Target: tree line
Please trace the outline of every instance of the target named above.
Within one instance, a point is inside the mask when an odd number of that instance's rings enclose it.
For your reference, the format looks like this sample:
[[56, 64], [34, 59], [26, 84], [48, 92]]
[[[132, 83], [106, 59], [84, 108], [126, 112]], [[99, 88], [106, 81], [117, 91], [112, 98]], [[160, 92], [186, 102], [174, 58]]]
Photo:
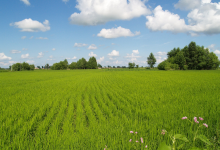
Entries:
[[64, 61], [57, 62], [59, 63], [54, 63], [50, 68], [53, 70], [57, 70], [72, 69], [98, 69], [98, 65], [95, 57], [90, 57], [88, 63], [85, 58], [82, 58], [77, 61], [78, 62], [72, 62], [70, 65], [67, 60], [66, 58]]
[[14, 64], [11, 66], [9, 66], [9, 68], [10, 70], [12, 66], [12, 71], [21, 71], [30, 70], [34, 70], [35, 69], [35, 65], [33, 64], [31, 64], [31, 65], [25, 62], [21, 63], [18, 63]]
[[195, 45], [197, 44], [195, 42], [191, 42], [188, 46], [186, 46], [182, 49], [178, 48], [174, 48], [174, 49], [167, 53], [168, 59], [162, 62], [158, 65], [158, 69], [161, 70], [177, 69], [184, 70], [207, 70], [216, 69], [219, 67], [220, 63], [215, 53], [211, 52], [210, 52], [208, 48], [204, 48], [204, 46]]

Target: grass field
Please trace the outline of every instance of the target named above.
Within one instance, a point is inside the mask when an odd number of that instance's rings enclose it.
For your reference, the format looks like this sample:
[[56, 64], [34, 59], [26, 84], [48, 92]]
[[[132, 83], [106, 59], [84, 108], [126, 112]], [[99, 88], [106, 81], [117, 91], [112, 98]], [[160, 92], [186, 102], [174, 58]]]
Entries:
[[[202, 127], [199, 131], [210, 139], [217, 135], [216, 129], [220, 129], [220, 70], [212, 71], [170, 71], [124, 70], [80, 70], [48, 71], [38, 70], [36, 71], [12, 72], [0, 72], [0, 149], [69, 149], [102, 150], [106, 145], [113, 150], [124, 150], [131, 149], [132, 142], [128, 142], [132, 137], [131, 131], [138, 132], [137, 137], [142, 137], [144, 142], [139, 149], [144, 149], [147, 144], [149, 150], [156, 150], [162, 141], [171, 142], [167, 135], [161, 135], [161, 130], [167, 127], [171, 127], [175, 132], [187, 135], [190, 142], [185, 145], [183, 149], [187, 149], [192, 146], [193, 134], [189, 131], [194, 130], [188, 121], [180, 119], [185, 116], [191, 119], [195, 116], [204, 118], [204, 122], [208, 124], [208, 128]], [[201, 141], [197, 140], [196, 147], [206, 147]]]

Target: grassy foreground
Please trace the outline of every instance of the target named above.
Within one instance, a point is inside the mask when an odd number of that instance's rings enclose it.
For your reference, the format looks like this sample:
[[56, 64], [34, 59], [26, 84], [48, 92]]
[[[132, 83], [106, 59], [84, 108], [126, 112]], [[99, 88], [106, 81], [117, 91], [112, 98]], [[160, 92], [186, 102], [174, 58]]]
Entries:
[[[175, 132], [187, 135], [188, 138], [191, 142], [194, 134], [190, 132], [191, 128], [189, 123], [180, 119], [183, 117], [193, 118], [195, 116], [204, 118], [204, 123], [208, 124], [209, 128], [201, 128], [199, 131], [210, 139], [217, 135], [216, 129], [220, 129], [220, 70], [210, 71], [158, 71], [136, 70], [132, 71], [94, 70], [76, 70], [54, 71], [39, 71], [9, 72], [0, 73], [0, 149], [86, 149], [93, 150], [103, 149], [106, 145], [113, 150], [131, 149], [132, 142], [128, 142], [132, 137], [131, 131], [138, 132], [137, 137], [143, 137], [144, 143], [141, 147], [142, 150], [147, 145], [149, 150], [156, 150], [162, 141], [171, 142], [166, 135], [161, 135], [161, 130], [166, 127], [172, 128]], [[196, 143], [196, 147], [206, 147], [199, 139]], [[187, 149], [191, 147], [192, 143], [188, 142], [183, 149]]]

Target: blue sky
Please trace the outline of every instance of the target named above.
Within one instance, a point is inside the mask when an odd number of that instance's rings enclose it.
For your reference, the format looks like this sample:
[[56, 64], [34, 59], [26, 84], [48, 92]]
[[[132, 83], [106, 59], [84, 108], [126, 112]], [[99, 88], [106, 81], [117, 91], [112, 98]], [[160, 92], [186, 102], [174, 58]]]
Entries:
[[0, 38], [0, 67], [5, 68], [14, 63], [19, 62], [27, 62], [36, 66], [41, 66], [47, 63], [52, 64], [63, 60], [67, 58], [69, 63], [74, 62], [83, 57], [88, 60], [90, 56], [95, 56], [98, 62], [103, 66], [111, 65], [112, 66], [127, 66], [128, 62], [134, 62], [140, 66], [147, 66], [146, 59], [152, 51], [157, 60], [157, 64], [166, 59], [167, 57], [166, 53], [176, 47], [182, 48], [194, 40], [198, 45], [202, 45], [208, 48], [220, 58], [220, 2], [216, 0], [183, 0], [171, 0], [167, 1], [161, 0], [87, 0], [0, 0], [0, 16], [1, 22], [0, 27], [1, 31]]

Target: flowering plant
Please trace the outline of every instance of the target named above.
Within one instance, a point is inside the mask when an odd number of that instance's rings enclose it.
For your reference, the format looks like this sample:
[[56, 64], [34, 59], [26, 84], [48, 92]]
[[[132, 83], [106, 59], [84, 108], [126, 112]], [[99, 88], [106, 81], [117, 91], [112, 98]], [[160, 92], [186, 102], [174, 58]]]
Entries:
[[[158, 149], [159, 150], [165, 150], [163, 149], [170, 150], [174, 150], [176, 149], [176, 145], [175, 144], [177, 139], [180, 140], [184, 141], [185, 143], [178, 146], [177, 149], [181, 149], [185, 144], [187, 142], [189, 142], [187, 138], [185, 138], [187, 137], [181, 134], [176, 134], [174, 135], [172, 130], [168, 132], [168, 131], [163, 129], [161, 134], [165, 135], [167, 132], [172, 141], [172, 145], [170, 146], [166, 145], [166, 143], [164, 142], [161, 143]], [[198, 135], [199, 128], [203, 126], [207, 128], [208, 128], [208, 125], [205, 123], [201, 124], [200, 124], [197, 129], [194, 135], [193, 142], [193, 147], [189, 150], [195, 150], [200, 148], [195, 147], [195, 143], [196, 139], [199, 139], [208, 145], [212, 145], [212, 143], [205, 137], [207, 136], [202, 135]], [[186, 116], [181, 119], [186, 120], [187, 120], [193, 124], [199, 124], [199, 121], [198, 122], [197, 117], [194, 117], [193, 121], [190, 121]], [[205, 120], [203, 118], [199, 117], [199, 119], [201, 121]]]

